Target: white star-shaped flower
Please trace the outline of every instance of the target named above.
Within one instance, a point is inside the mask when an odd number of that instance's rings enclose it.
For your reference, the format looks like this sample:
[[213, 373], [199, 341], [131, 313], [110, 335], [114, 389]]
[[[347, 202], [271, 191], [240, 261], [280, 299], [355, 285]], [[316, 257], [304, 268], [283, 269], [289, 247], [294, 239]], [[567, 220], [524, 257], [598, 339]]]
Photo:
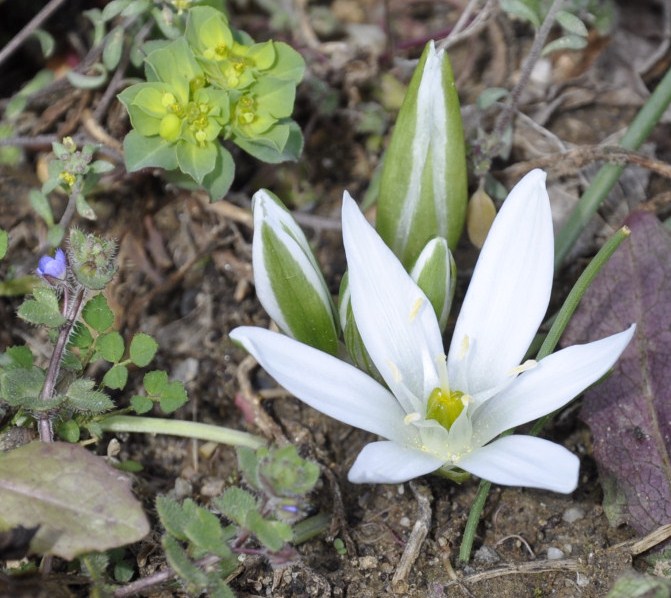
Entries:
[[523, 435], [498, 436], [503, 432], [557, 410], [604, 375], [612, 367], [633, 336], [635, 327], [595, 342], [566, 348], [538, 361], [521, 362], [548, 308], [553, 274], [553, 229], [544, 171], [533, 170], [512, 190], [495, 220], [480, 255], [455, 328], [449, 352], [445, 357], [438, 321], [428, 299], [367, 221], [346, 192], [343, 205], [343, 236], [348, 265], [352, 308], [364, 344], [386, 387], [350, 364], [285, 336], [255, 327], [239, 327], [230, 334], [285, 388], [307, 404], [336, 419], [386, 438], [364, 446], [349, 473], [350, 482], [399, 483], [437, 470], [459, 468], [494, 483], [570, 492], [577, 486], [579, 459], [565, 448], [544, 439]]

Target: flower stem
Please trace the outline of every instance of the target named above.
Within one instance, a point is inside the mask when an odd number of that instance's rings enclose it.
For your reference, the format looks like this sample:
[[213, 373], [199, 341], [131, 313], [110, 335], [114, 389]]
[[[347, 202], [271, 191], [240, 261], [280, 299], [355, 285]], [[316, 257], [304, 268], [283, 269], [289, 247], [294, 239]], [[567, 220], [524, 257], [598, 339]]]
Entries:
[[[565, 259], [581, 233], [600, 205], [619, 178], [625, 166], [610, 164], [606, 164], [600, 169], [589, 187], [582, 196], [565, 224], [557, 236], [555, 243], [555, 267], [558, 268]], [[621, 148], [636, 151], [649, 135], [671, 102], [671, 70], [670, 68], [631, 123], [620, 143]]]
[[[552, 353], [584, 294], [600, 271], [623, 241], [631, 235], [629, 228], [625, 226], [620, 229], [605, 243], [597, 254], [590, 262], [573, 287], [555, 318], [550, 330], [536, 356], [536, 360], [540, 360]], [[460, 562], [465, 563], [469, 561], [476, 530], [492, 483], [482, 480], [471, 508], [464, 532], [458, 558]], [[531, 429], [530, 435], [537, 436], [545, 425], [555, 414], [551, 413], [538, 420]], [[512, 434], [514, 430], [509, 430], [500, 436]]]
[[[71, 290], [66, 287], [64, 293], [63, 311], [67, 321], [60, 329], [48, 367], [43, 387], [40, 394], [40, 400], [47, 401], [52, 400], [65, 349], [69, 338], [80, 311], [85, 294], [85, 289], [79, 285], [74, 292], [74, 300], [70, 298]], [[41, 413], [38, 417], [38, 429], [41, 442], [53, 442], [53, 429], [49, 413]]]
[[488, 496], [492, 483], [481, 479], [475, 499], [472, 505], [464, 531], [460, 548], [458, 559], [461, 563], [465, 564], [469, 562], [473, 544], [478, 524]]
[[127, 432], [153, 434], [164, 434], [216, 442], [236, 446], [241, 446], [256, 449], [266, 445], [266, 441], [261, 437], [234, 429], [202, 423], [158, 418], [118, 415], [106, 416], [96, 422], [103, 431], [112, 432]]

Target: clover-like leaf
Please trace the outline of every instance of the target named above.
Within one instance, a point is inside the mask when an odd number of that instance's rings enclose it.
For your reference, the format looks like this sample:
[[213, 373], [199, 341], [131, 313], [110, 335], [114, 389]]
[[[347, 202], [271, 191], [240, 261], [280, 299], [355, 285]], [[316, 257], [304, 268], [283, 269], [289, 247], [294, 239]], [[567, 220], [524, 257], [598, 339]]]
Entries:
[[149, 532], [149, 524], [140, 504], [132, 495], [128, 479], [98, 456], [75, 444], [34, 442], [8, 452], [0, 453], [0, 500], [3, 523], [8, 526], [40, 527], [31, 543], [32, 550], [39, 554], [50, 554], [69, 560], [91, 551], [104, 551], [140, 540]]
[[107, 371], [102, 380], [103, 383], [107, 388], [119, 390], [125, 388], [128, 378], [128, 370], [126, 366], [121, 364], [117, 364]]
[[102, 294], [98, 294], [87, 302], [82, 311], [82, 317], [86, 323], [98, 332], [104, 332], [110, 328], [114, 322], [114, 315], [112, 311], [109, 307], [105, 298]]
[[158, 344], [150, 335], [143, 333], [137, 333], [132, 338], [129, 349], [129, 356], [131, 361], [138, 367], [145, 367], [151, 362], [155, 355], [158, 348]]
[[125, 347], [123, 339], [117, 331], [111, 331], [100, 336], [97, 340], [96, 347], [98, 356], [112, 363], [116, 363], [120, 361], [123, 355]]

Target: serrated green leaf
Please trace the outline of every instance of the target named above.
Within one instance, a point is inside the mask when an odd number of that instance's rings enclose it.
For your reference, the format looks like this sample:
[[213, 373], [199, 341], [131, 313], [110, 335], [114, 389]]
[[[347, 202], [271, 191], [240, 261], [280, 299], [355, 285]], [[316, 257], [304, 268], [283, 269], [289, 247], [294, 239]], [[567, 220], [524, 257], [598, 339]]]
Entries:
[[0, 229], [0, 259], [4, 259], [8, 249], [8, 233], [4, 230]]
[[114, 315], [112, 311], [108, 306], [106, 298], [100, 293], [88, 301], [84, 307], [82, 313], [82, 317], [89, 326], [98, 332], [104, 332], [110, 328], [114, 322]]
[[66, 420], [60, 422], [56, 427], [56, 431], [59, 437], [63, 440], [67, 442], [74, 443], [78, 442], [80, 438], [80, 430], [79, 426], [76, 421], [72, 420]]
[[149, 524], [140, 504], [133, 496], [130, 487], [130, 480], [115, 469], [106, 464], [104, 460], [77, 444], [33, 442], [8, 452], [0, 453], [0, 500], [3, 522], [9, 526], [21, 525], [39, 528], [31, 543], [32, 552], [39, 554], [50, 554], [69, 560], [86, 553], [106, 550], [138, 541], [149, 532]]
[[13, 406], [24, 406], [31, 402], [31, 399], [37, 400], [42, 390], [44, 384], [45, 374], [43, 370], [34, 366], [30, 368], [20, 368], [4, 369], [0, 374], [0, 395], [4, 401]]
[[184, 529], [185, 534], [191, 543], [208, 553], [214, 554], [222, 558], [227, 558], [232, 555], [231, 551], [225, 542], [224, 536], [221, 524], [216, 516], [205, 508], [199, 506], [195, 511], [195, 516], [190, 517]]
[[179, 577], [187, 583], [190, 593], [200, 592], [208, 584], [208, 577], [205, 573], [192, 563], [185, 551], [173, 537], [169, 535], [164, 535], [161, 540], [164, 552], [167, 560], [172, 569], [177, 573]]
[[291, 527], [287, 524], [283, 522], [269, 520], [264, 518], [258, 511], [248, 511], [245, 527], [256, 536], [259, 541], [272, 552], [276, 552], [282, 549], [285, 543], [292, 539], [292, 534]]
[[83, 351], [87, 351], [90, 347], [93, 341], [93, 338], [87, 326], [79, 322], [75, 324], [74, 330], [70, 337], [69, 342], [70, 346], [79, 348]]
[[154, 403], [151, 399], [145, 396], [139, 395], [135, 395], [131, 397], [130, 403], [132, 408], [134, 409], [136, 413], [141, 414], [149, 412], [152, 408]]
[[61, 314], [55, 294], [42, 293], [41, 290], [47, 290], [43, 287], [36, 287], [33, 292], [35, 299], [28, 299], [20, 306], [17, 313], [19, 317], [33, 324], [41, 325], [45, 325], [52, 328], [56, 328], [62, 325], [66, 322], [66, 318]]
[[122, 26], [117, 26], [108, 34], [103, 51], [102, 59], [105, 66], [110, 71], [115, 69], [119, 63], [122, 54], [124, 37], [124, 30]]
[[123, 339], [117, 331], [112, 331], [100, 335], [97, 340], [96, 349], [98, 356], [112, 363], [116, 363], [120, 361], [124, 353], [125, 347]]
[[156, 508], [161, 522], [166, 531], [179, 540], [186, 541], [187, 538], [184, 532], [184, 530], [188, 522], [188, 517], [183, 508], [177, 501], [167, 496], [159, 495], [156, 499]]
[[143, 384], [146, 391], [149, 395], [157, 396], [161, 394], [168, 384], [168, 376], [165, 371], [157, 370], [146, 373], [143, 379]]
[[124, 365], [114, 365], [104, 376], [102, 382], [107, 388], [119, 390], [125, 388], [128, 378], [128, 368]]
[[214, 502], [217, 508], [228, 518], [235, 523], [244, 527], [250, 512], [258, 512], [258, 503], [256, 498], [249, 492], [234, 485], [233, 487], [227, 488], [221, 496], [215, 498]]
[[259, 455], [263, 452], [262, 451], [267, 453], [267, 449], [261, 449], [257, 452], [250, 448], [244, 447], [238, 447], [236, 451], [237, 453], [238, 468], [242, 474], [246, 482], [254, 489], [259, 490], [260, 486], [258, 477]]
[[180, 407], [186, 403], [188, 399], [186, 391], [183, 385], [180, 381], [175, 381], [168, 383], [160, 394], [159, 403], [161, 408], [164, 413], [171, 413], [175, 411]]
[[82, 364], [79, 358], [74, 354], [68, 351], [67, 350], [64, 354], [61, 364], [62, 368], [63, 368], [72, 372], [82, 372], [83, 368]]
[[143, 333], [138, 333], [133, 336], [130, 344], [129, 353], [130, 360], [139, 367], [146, 367], [153, 359], [158, 348], [158, 344], [150, 335]]
[[110, 410], [114, 408], [114, 404], [110, 398], [104, 393], [93, 389], [95, 382], [90, 379], [83, 378], [72, 382], [65, 393], [69, 403], [76, 410], [89, 413], [102, 413]]
[[26, 369], [30, 369], [33, 367], [34, 357], [30, 349], [24, 345], [20, 345], [18, 346], [13, 346], [6, 349], [5, 354], [11, 361], [11, 363], [7, 364], [3, 361], [1, 362], [4, 367], [17, 367]]

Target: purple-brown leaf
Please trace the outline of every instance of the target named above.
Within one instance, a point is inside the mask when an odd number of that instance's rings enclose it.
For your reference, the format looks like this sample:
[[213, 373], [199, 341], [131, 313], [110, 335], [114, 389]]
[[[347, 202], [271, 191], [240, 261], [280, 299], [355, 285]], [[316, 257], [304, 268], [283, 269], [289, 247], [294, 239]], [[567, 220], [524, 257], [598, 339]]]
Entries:
[[631, 230], [631, 237], [621, 245], [586, 293], [564, 336], [564, 344], [572, 344], [593, 341], [626, 328], [633, 322], [638, 323], [635, 336], [615, 367], [611, 376], [586, 393], [581, 416], [591, 429], [594, 440], [593, 450], [604, 490], [604, 509], [612, 525], [628, 523], [643, 535], [671, 520], [671, 235], [654, 215], [637, 211], [630, 216], [627, 223]]

